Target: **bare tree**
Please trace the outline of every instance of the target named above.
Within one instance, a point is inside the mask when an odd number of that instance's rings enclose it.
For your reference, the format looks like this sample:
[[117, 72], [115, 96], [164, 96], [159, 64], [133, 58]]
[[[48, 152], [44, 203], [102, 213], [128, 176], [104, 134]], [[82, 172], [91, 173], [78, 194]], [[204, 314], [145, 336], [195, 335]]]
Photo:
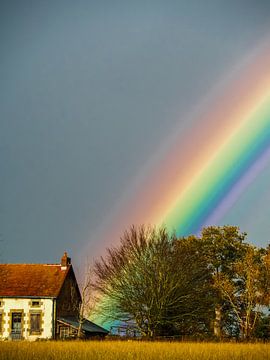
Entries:
[[143, 335], [151, 337], [177, 331], [180, 325], [190, 323], [190, 319], [200, 318], [202, 313], [203, 293], [209, 272], [197, 251], [188, 241], [177, 239], [174, 234], [170, 235], [164, 227], [158, 228], [141, 226], [137, 228], [133, 226], [122, 236], [120, 246], [108, 249], [106, 258], [102, 258], [96, 262], [94, 270], [96, 278], [95, 287], [106, 300], [103, 303], [103, 310], [109, 318], [127, 322], [134, 321]]
[[84, 336], [83, 329], [83, 325], [84, 321], [90, 317], [93, 313], [96, 305], [96, 300], [95, 293], [93, 287], [93, 269], [89, 261], [87, 260], [85, 265], [84, 272], [79, 283], [79, 285], [81, 296], [81, 301], [79, 305], [78, 312], [78, 318], [79, 324], [77, 337], [81, 338], [85, 337]]

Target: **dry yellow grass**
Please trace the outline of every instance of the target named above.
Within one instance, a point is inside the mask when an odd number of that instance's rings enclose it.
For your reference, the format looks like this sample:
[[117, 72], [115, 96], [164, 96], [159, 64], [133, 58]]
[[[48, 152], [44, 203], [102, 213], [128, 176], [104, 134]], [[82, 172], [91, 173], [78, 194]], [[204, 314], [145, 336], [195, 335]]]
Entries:
[[159, 360], [166, 359], [173, 360], [177, 359], [190, 360], [253, 360], [261, 360], [270, 359], [270, 344], [242, 344], [220, 343], [176, 343], [154, 342], [113, 341], [106, 341], [102, 342], [92, 341], [88, 342], [76, 341], [71, 342], [37, 342], [33, 343], [27, 342], [0, 342], [0, 360], [55, 360], [62, 360], [66, 359], [75, 360], [141, 360]]

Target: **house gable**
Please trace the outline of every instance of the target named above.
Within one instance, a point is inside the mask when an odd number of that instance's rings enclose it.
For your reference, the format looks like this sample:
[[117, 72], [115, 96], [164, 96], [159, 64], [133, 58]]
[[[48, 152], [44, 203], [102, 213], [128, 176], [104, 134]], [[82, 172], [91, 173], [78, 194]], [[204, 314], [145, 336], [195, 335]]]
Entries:
[[79, 312], [79, 306], [81, 302], [81, 297], [78, 285], [75, 276], [73, 269], [71, 265], [69, 265], [69, 268], [61, 288], [57, 297], [56, 304], [56, 317], [58, 318], [64, 316], [78, 316]]

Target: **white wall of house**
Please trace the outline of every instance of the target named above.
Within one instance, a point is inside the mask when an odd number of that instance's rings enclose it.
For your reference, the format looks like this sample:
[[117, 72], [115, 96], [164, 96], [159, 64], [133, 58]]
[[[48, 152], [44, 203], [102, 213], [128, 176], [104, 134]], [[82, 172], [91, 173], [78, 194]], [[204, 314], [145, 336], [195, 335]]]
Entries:
[[[53, 299], [47, 299], [41, 298], [37, 299], [29, 298], [0, 298], [0, 313], [2, 313], [2, 333], [0, 333], [0, 339], [6, 339], [10, 338], [12, 316], [12, 312], [22, 312], [22, 335], [23, 339], [31, 340], [35, 340], [38, 338], [48, 339], [53, 337], [53, 325], [54, 327], [53, 320], [54, 316]], [[31, 334], [30, 327], [30, 313], [41, 313], [41, 332], [38, 334]], [[39, 301], [39, 305], [33, 304], [33, 301]]]

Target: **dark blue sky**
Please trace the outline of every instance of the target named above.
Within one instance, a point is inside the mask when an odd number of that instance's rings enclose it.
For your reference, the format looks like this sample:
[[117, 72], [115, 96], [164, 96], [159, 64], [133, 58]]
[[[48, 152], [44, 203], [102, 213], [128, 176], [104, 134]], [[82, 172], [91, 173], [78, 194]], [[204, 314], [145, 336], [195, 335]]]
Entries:
[[[146, 167], [156, 160], [155, 156], [176, 128], [180, 132], [191, 126], [188, 116], [205, 97], [269, 33], [270, 17], [270, 1], [245, 0], [133, 1], [59, 1], [0, 1], [0, 163], [1, 167], [0, 200], [1, 260], [5, 262], [56, 262], [65, 249], [76, 257], [89, 242], [93, 250], [89, 257], [100, 255], [99, 232], [106, 224], [114, 212], [133, 192]], [[254, 234], [266, 241], [267, 225], [255, 223]], [[259, 181], [266, 190], [269, 177], [267, 172]], [[250, 196], [260, 199], [264, 208], [262, 193], [258, 195], [255, 190]]]

